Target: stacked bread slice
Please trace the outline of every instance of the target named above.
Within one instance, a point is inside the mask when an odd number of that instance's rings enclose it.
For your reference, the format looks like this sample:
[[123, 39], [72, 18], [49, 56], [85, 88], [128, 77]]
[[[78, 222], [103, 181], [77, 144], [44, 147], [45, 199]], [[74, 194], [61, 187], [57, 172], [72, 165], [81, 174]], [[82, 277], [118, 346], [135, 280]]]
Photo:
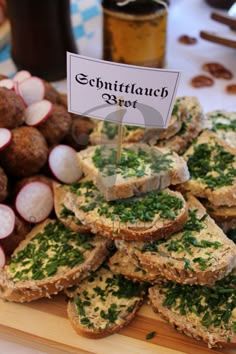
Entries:
[[[144, 142], [154, 146], [165, 147], [172, 151], [182, 154], [203, 129], [205, 124], [205, 116], [203, 112], [203, 109], [199, 101], [196, 97], [186, 96], [176, 98], [169, 123], [167, 129], [153, 128], [149, 128], [145, 129], [140, 127], [130, 126], [124, 126], [123, 133], [123, 142], [130, 143]], [[93, 131], [90, 135], [90, 141], [92, 145], [96, 145], [113, 144], [118, 142], [118, 125], [112, 122], [104, 121], [98, 121]]]

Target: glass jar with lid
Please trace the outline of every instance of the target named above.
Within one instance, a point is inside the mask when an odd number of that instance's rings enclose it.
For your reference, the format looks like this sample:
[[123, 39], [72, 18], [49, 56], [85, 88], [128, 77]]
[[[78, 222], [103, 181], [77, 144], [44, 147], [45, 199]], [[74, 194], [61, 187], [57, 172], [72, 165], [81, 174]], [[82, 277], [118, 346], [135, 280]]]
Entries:
[[167, 0], [102, 0], [103, 14], [103, 59], [110, 61], [122, 63], [142, 66], [163, 68], [165, 66], [166, 52], [168, 2]]

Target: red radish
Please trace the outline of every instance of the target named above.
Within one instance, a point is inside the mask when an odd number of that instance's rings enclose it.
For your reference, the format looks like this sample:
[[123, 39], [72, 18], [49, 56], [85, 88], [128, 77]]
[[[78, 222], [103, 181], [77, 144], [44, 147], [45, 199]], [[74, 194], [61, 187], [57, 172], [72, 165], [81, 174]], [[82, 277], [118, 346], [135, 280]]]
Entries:
[[25, 117], [25, 122], [26, 124], [31, 126], [35, 126], [46, 120], [46, 118], [50, 115], [52, 111], [53, 105], [50, 101], [46, 100], [43, 100], [33, 103], [26, 108], [24, 113]]
[[[14, 89], [17, 95], [20, 96], [19, 89], [19, 82], [15, 81], [17, 82], [14, 81]], [[24, 104], [25, 104], [25, 103], [23, 100]]]
[[16, 220], [14, 211], [8, 206], [4, 204], [0, 204], [0, 239], [2, 239], [8, 237], [13, 231], [15, 226], [15, 222]]
[[27, 79], [26, 79], [19, 83], [18, 89], [19, 93], [26, 105], [27, 106], [28, 106], [35, 102], [40, 101], [44, 98], [45, 92], [45, 86], [43, 80], [37, 77], [33, 76], [32, 76]]
[[3, 268], [6, 262], [6, 258], [5, 253], [2, 247], [0, 245], [0, 268]]
[[8, 78], [0, 80], [0, 87], [4, 87], [10, 90], [14, 90], [14, 83], [12, 79], [9, 79]]
[[53, 208], [53, 194], [52, 190], [46, 183], [37, 181], [33, 181], [23, 186], [18, 193], [16, 197], [15, 205], [18, 212], [23, 219], [29, 222], [34, 223], [38, 223], [46, 219], [50, 214]]
[[10, 130], [6, 128], [0, 128], [0, 151], [9, 144], [12, 138], [12, 134]]
[[15, 82], [19, 82], [17, 83], [24, 81], [26, 79], [30, 78], [31, 76], [30, 72], [26, 70], [20, 70], [22, 71], [18, 71], [13, 78], [14, 83]]
[[72, 183], [79, 180], [82, 175], [82, 171], [78, 163], [76, 150], [66, 145], [61, 144], [53, 148], [50, 153], [48, 158], [49, 166], [52, 172], [57, 179], [64, 183]]

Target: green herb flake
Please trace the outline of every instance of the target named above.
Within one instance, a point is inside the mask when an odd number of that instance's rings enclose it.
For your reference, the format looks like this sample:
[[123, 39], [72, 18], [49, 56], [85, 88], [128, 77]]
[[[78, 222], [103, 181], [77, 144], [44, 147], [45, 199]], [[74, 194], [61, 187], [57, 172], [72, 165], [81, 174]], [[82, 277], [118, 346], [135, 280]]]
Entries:
[[151, 331], [153, 332], [149, 332], [146, 336], [146, 340], [149, 340], [155, 337], [156, 335], [156, 331]]

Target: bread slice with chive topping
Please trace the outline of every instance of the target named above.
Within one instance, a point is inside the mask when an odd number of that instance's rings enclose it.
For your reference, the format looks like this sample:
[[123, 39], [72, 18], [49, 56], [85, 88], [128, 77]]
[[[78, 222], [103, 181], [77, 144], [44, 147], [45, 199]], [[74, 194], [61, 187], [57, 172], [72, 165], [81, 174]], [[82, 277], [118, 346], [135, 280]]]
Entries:
[[44, 297], [48, 297], [61, 291], [66, 287], [71, 286], [90, 274], [90, 272], [97, 269], [106, 258], [108, 256], [110, 244], [108, 240], [100, 236], [87, 233], [82, 233], [74, 232], [66, 228], [63, 224], [56, 220], [49, 219], [34, 227], [31, 231], [15, 250], [9, 261], [0, 271], [0, 298], [10, 301], [21, 302], [27, 302]]
[[190, 180], [183, 184], [185, 189], [198, 197], [207, 199], [215, 206], [236, 206], [236, 149], [231, 147], [214, 133], [209, 131], [204, 131], [190, 148], [186, 152], [184, 156], [187, 162], [190, 173]]
[[116, 275], [109, 270], [106, 266], [102, 266], [100, 269], [93, 273], [87, 278], [71, 289], [67, 289], [66, 293], [69, 297], [70, 301], [68, 303], [67, 312], [69, 319], [77, 333], [86, 337], [95, 339], [102, 338], [117, 332], [123, 327], [127, 325], [135, 316], [142, 303], [147, 290], [147, 285], [143, 283], [134, 282], [125, 278], [121, 275]]
[[236, 270], [215, 283], [214, 287], [195, 285], [186, 285], [175, 283], [170, 281], [157, 284], [149, 289], [149, 297], [151, 305], [154, 311], [159, 313], [173, 326], [179, 331], [198, 340], [202, 340], [207, 343], [209, 347], [223, 346], [231, 344], [235, 349], [236, 339]]
[[208, 214], [203, 206], [195, 197], [188, 195], [187, 199], [189, 211], [188, 212], [189, 216], [187, 222], [180, 231], [174, 234], [166, 240], [158, 240], [150, 242], [127, 242], [119, 240], [115, 242], [117, 247], [121, 252], [125, 252], [131, 257], [137, 258], [141, 265], [147, 270], [159, 272], [161, 276], [180, 283], [193, 284], [209, 285], [214, 283], [228, 274], [236, 265], [236, 246], [224, 233], [220, 228]]
[[210, 130], [214, 132], [228, 144], [232, 147], [236, 149], [236, 112], [231, 112], [219, 110], [215, 111], [212, 111], [207, 114], [207, 118], [205, 122], [205, 128]]
[[119, 161], [117, 161], [117, 145], [105, 145], [91, 146], [79, 152], [77, 156], [80, 165], [85, 175], [90, 177], [101, 192], [107, 201], [127, 198], [154, 190], [164, 189], [169, 186], [185, 182], [189, 179], [189, 174], [186, 162], [176, 154], [164, 149], [150, 146], [146, 144], [138, 143], [136, 144], [123, 144], [121, 150], [121, 156]]
[[157, 133], [155, 129], [146, 129], [143, 140], [149, 144], [167, 148], [172, 151], [174, 151], [179, 154], [183, 154], [184, 152], [204, 128], [205, 118], [202, 107], [197, 97], [191, 96], [183, 96], [176, 99], [173, 111], [173, 116], [177, 119], [172, 121], [167, 129]]
[[66, 196], [69, 191], [74, 189], [78, 187], [80, 185], [77, 183], [72, 183], [71, 185], [61, 184], [53, 181], [54, 206], [54, 209], [57, 217], [64, 225], [73, 231], [78, 232], [89, 232], [90, 228], [87, 226], [81, 223], [81, 222], [77, 217], [76, 219], [75, 213], [64, 205], [64, 201]]
[[137, 240], [150, 240], [168, 237], [174, 232], [180, 229], [185, 223], [187, 219], [187, 205], [182, 194], [167, 189], [151, 192], [135, 197], [123, 200], [111, 201], [107, 202], [103, 196], [91, 180], [81, 183], [77, 191], [71, 188], [64, 201], [64, 204], [68, 209], [73, 211], [76, 217], [84, 224], [90, 228], [93, 233], [96, 233], [112, 239]]
[[[113, 122], [105, 121], [99, 121], [92, 132], [89, 137], [89, 139], [92, 145], [101, 145], [106, 144], [117, 143], [118, 141], [118, 124]], [[145, 129], [141, 127], [133, 126], [123, 125], [123, 142], [137, 142], [141, 140], [144, 134]]]

